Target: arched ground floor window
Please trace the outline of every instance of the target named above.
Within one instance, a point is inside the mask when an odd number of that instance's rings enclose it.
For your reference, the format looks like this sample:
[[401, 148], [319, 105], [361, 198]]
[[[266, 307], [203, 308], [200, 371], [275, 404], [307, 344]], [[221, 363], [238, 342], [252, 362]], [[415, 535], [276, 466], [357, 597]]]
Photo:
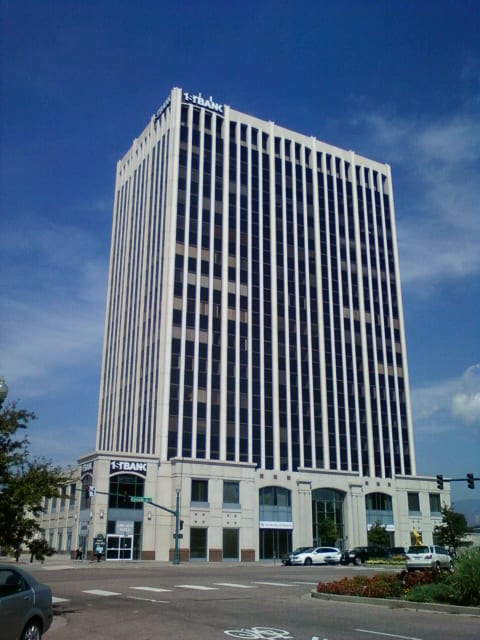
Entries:
[[334, 489], [320, 488], [312, 491], [312, 512], [313, 542], [314, 546], [326, 545], [338, 547], [342, 549], [344, 545], [344, 505], [345, 493]]

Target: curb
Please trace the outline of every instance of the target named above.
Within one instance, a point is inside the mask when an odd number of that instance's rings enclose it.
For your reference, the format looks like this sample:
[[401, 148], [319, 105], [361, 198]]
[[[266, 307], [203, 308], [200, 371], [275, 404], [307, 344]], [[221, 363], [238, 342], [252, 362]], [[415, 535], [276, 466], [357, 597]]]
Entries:
[[355, 604], [364, 604], [388, 607], [394, 609], [400, 608], [403, 609], [413, 609], [419, 611], [426, 611], [444, 613], [467, 615], [473, 617], [480, 617], [480, 607], [471, 607], [456, 605], [427, 603], [413, 602], [398, 600], [379, 598], [370, 598], [358, 596], [351, 596], [332, 594], [320, 593], [312, 589], [311, 597], [318, 599], [340, 602], [346, 602]]

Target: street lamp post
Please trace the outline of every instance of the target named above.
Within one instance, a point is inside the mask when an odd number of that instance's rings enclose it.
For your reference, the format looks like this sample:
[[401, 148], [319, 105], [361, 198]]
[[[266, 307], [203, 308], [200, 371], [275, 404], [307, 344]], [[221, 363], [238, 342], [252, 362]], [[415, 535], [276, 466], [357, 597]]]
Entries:
[[8, 387], [3, 377], [0, 377], [0, 408], [8, 394]]
[[[8, 393], [8, 387], [3, 377], [0, 377], [0, 409]], [[0, 484], [0, 493], [4, 493], [3, 492], [6, 486], [4, 483]]]

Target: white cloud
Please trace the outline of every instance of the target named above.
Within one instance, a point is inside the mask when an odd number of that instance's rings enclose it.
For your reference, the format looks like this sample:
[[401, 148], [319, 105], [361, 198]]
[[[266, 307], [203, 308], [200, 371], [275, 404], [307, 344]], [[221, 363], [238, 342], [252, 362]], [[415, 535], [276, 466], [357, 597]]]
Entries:
[[365, 113], [356, 119], [356, 125], [365, 125], [368, 138], [367, 147], [377, 157], [384, 157], [392, 166], [396, 204], [397, 224], [402, 280], [406, 285], [413, 284], [417, 287], [430, 286], [438, 282], [476, 274], [480, 271], [480, 217], [477, 212], [480, 199], [480, 183], [478, 179], [480, 168], [480, 119], [478, 110], [470, 111], [468, 107], [461, 107], [456, 114], [428, 121], [402, 118], [391, 114]]
[[443, 433], [464, 430], [466, 425], [472, 434], [480, 433], [480, 364], [475, 364], [464, 372], [462, 377], [439, 381], [429, 386], [412, 389], [412, 406], [414, 430], [417, 435], [425, 435], [431, 433]]
[[452, 411], [453, 415], [465, 423], [470, 424], [480, 423], [480, 363], [469, 368], [464, 374], [463, 379], [464, 390], [457, 393], [453, 396], [452, 403]]
[[0, 248], [5, 259], [2, 274], [0, 332], [0, 372], [6, 378], [11, 389], [17, 389], [16, 397], [40, 396], [53, 390], [74, 385], [83, 367], [99, 366], [103, 333], [107, 268], [105, 250], [100, 249], [96, 238], [75, 227], [49, 224], [38, 220], [21, 220], [2, 237]]

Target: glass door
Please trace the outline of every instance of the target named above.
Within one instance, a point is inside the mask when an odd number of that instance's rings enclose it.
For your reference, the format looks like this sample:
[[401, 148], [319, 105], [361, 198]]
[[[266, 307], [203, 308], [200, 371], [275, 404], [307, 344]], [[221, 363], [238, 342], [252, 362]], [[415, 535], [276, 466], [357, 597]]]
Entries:
[[106, 560], [132, 560], [133, 556], [133, 535], [124, 536], [109, 534], [107, 536], [107, 545]]

